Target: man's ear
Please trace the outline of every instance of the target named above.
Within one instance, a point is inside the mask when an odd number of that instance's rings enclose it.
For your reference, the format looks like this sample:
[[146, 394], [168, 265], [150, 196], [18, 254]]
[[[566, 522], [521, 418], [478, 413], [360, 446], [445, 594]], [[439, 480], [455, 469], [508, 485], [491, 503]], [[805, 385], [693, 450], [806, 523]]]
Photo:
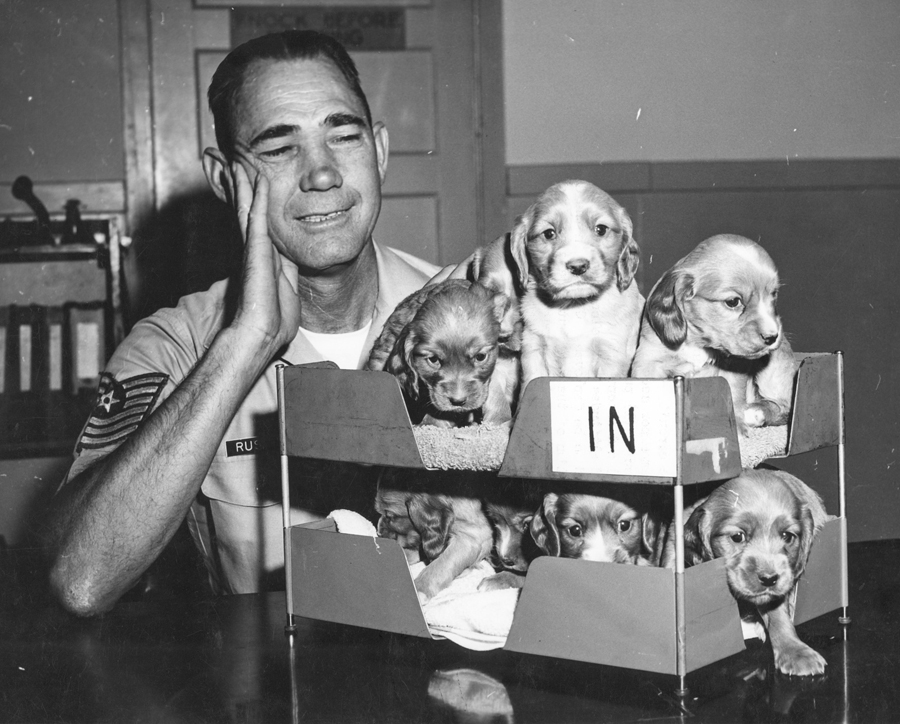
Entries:
[[389, 143], [389, 138], [387, 129], [383, 122], [380, 121], [373, 124], [373, 133], [380, 178], [382, 185], [385, 183], [388, 163]]
[[222, 152], [218, 148], [208, 147], [203, 151], [202, 163], [203, 171], [212, 190], [219, 199], [232, 206], [235, 196], [232, 175], [229, 168], [229, 163]]

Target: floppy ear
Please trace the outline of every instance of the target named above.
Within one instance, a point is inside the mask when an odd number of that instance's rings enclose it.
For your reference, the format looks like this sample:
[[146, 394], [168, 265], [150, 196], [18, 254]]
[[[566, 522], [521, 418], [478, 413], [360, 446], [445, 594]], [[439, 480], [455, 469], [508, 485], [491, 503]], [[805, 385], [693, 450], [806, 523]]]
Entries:
[[436, 496], [425, 494], [414, 494], [407, 501], [407, 508], [411, 523], [421, 537], [423, 553], [430, 562], [435, 559], [446, 549], [450, 528], [455, 518], [451, 507]]
[[693, 511], [684, 526], [685, 550], [685, 562], [687, 566], [694, 565], [711, 560], [715, 557], [711, 547], [712, 514], [701, 505]]
[[684, 300], [692, 296], [693, 277], [689, 273], [676, 269], [670, 269], [660, 279], [652, 290], [646, 304], [648, 319], [653, 329], [664, 343], [670, 347], [678, 347], [685, 341], [687, 334], [687, 326], [681, 306]]
[[641, 517], [642, 527], [642, 543], [650, 563], [655, 566], [659, 566], [662, 557], [663, 549], [667, 527], [658, 511], [651, 508]]
[[815, 534], [815, 527], [813, 515], [808, 505], [804, 504], [801, 507], [801, 513], [800, 517], [801, 529], [800, 543], [797, 560], [791, 563], [795, 579], [799, 577], [803, 572], [809, 556]]
[[629, 215], [622, 209], [618, 215], [624, 244], [616, 265], [617, 277], [617, 286], [620, 291], [624, 291], [632, 282], [639, 266], [640, 260], [640, 249], [633, 237], [633, 225]]
[[419, 380], [417, 372], [411, 363], [411, 354], [417, 341], [408, 324], [396, 339], [394, 346], [384, 366], [384, 370], [389, 372], [397, 378], [402, 389], [413, 399], [418, 399], [419, 389]]
[[528, 271], [529, 267], [526, 242], [528, 230], [531, 224], [533, 215], [533, 206], [518, 218], [514, 227], [509, 236], [509, 250], [518, 274], [518, 278], [522, 289], [526, 288], [528, 281]]
[[508, 296], [502, 292], [497, 292], [491, 297], [492, 310], [494, 319], [502, 326], [503, 321], [508, 310], [512, 302]]
[[548, 555], [558, 557], [560, 553], [560, 543], [558, 530], [556, 524], [556, 504], [559, 497], [553, 493], [546, 493], [540, 507], [532, 519], [530, 527], [532, 538], [537, 546]]

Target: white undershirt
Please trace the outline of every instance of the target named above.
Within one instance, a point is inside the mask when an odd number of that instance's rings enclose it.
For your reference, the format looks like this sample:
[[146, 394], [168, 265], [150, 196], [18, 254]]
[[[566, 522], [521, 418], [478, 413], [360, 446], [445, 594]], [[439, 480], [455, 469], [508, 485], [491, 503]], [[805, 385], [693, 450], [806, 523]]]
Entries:
[[299, 330], [322, 357], [335, 363], [342, 369], [357, 369], [359, 361], [363, 351], [363, 347], [371, 327], [371, 319], [366, 326], [356, 331], [345, 333], [317, 333], [300, 327]]

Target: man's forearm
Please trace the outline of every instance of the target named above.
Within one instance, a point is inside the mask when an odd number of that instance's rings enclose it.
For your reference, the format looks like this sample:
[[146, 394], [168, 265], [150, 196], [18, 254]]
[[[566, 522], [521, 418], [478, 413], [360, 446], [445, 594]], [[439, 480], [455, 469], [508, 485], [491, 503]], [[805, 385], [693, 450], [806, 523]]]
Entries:
[[63, 605], [76, 613], [88, 615], [107, 610], [128, 590], [155, 559], [174, 534], [197, 493], [230, 421], [269, 359], [262, 349], [237, 341], [235, 332], [221, 331], [195, 369], [131, 437], [106, 458], [65, 485], [54, 500], [49, 529], [52, 560], [50, 584]]

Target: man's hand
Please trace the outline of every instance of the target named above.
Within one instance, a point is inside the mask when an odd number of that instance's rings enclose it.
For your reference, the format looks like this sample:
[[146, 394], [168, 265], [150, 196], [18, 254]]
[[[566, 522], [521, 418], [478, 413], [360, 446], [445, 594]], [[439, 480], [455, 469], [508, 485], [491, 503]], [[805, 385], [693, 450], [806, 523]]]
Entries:
[[235, 161], [231, 167], [238, 219], [244, 243], [242, 286], [233, 327], [260, 335], [262, 345], [269, 346], [273, 353], [294, 339], [298, 331], [300, 320], [300, 298], [298, 292], [298, 268], [293, 262], [280, 254], [273, 244], [268, 232], [267, 214], [268, 200], [268, 180], [263, 173], [256, 173], [252, 183], [244, 164]]

